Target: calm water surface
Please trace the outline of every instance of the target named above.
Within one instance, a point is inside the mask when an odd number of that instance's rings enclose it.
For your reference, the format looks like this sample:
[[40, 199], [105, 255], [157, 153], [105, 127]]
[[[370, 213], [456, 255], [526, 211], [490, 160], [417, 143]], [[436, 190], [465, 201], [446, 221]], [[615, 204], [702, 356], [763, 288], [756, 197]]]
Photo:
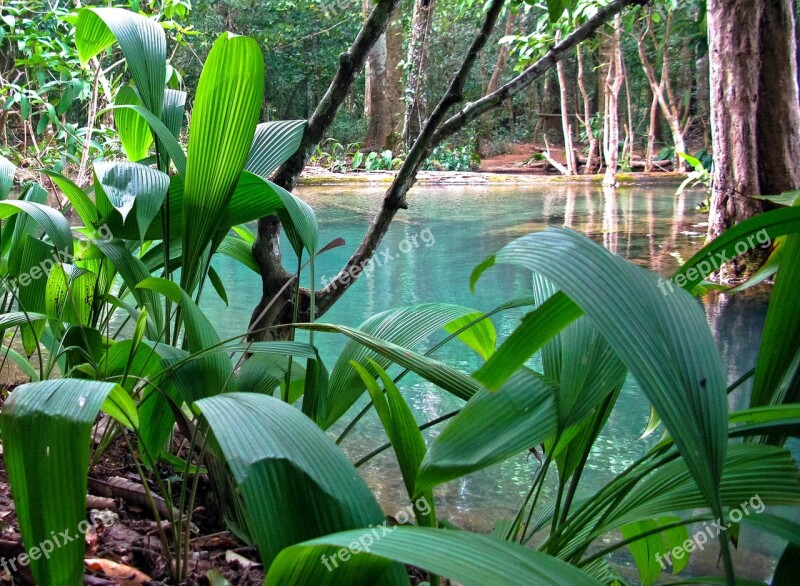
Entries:
[[[371, 315], [390, 308], [426, 302], [450, 302], [488, 311], [506, 300], [530, 293], [530, 274], [508, 267], [496, 267], [485, 274], [474, 294], [469, 292], [469, 275], [477, 264], [515, 238], [553, 226], [567, 226], [584, 233], [613, 252], [667, 276], [703, 244], [706, 216], [695, 211], [702, 194], [689, 192], [677, 197], [673, 188], [626, 188], [607, 194], [594, 186], [528, 186], [456, 187], [416, 187], [409, 196], [410, 209], [398, 214], [381, 248], [395, 258], [362, 277], [321, 321], [356, 326]], [[523, 454], [496, 466], [442, 486], [436, 493], [438, 512], [460, 526], [488, 533], [498, 519], [513, 517], [539, 463]], [[341, 236], [348, 244], [323, 255], [317, 265], [318, 289], [324, 277], [332, 278], [361, 240], [382, 199], [383, 188], [317, 187], [297, 191], [318, 213], [322, 244]], [[648, 419], [649, 405], [634, 382], [629, 380], [591, 455], [581, 486], [587, 491], [595, 491], [646, 452], [658, 438], [639, 439]], [[705, 301], [708, 318], [732, 381], [754, 366], [768, 300], [763, 290], [732, 297], [716, 296]], [[215, 263], [229, 289], [231, 305], [226, 307], [217, 299], [208, 299], [205, 304], [222, 334], [232, 336], [243, 332], [260, 294], [260, 281], [252, 272], [224, 258]], [[359, 469], [389, 514], [406, 505], [404, 488], [392, 451], [387, 451]], [[461, 402], [421, 379], [408, 376], [401, 386], [420, 423], [458, 408]], [[769, 558], [780, 544], [760, 536], [751, 540], [743, 529], [748, 554], [738, 561], [742, 576], [763, 580], [773, 570]], [[344, 442], [342, 447], [355, 460], [386, 440], [373, 410]], [[476, 357], [462, 346], [448, 345], [435, 356], [468, 373], [480, 366]], [[330, 370], [346, 339], [325, 333], [316, 339], [324, 360]], [[716, 552], [693, 556], [689, 571], [697, 576], [717, 572]], [[505, 313], [494, 320], [500, 340], [516, 328], [521, 312]], [[337, 436], [345, 424], [367, 401], [363, 400], [331, 432]], [[627, 575], [631, 560], [623, 551], [615, 560]], [[746, 404], [746, 396], [737, 393], [730, 398], [732, 408]], [[292, 264], [288, 246], [283, 246], [288, 266]]]

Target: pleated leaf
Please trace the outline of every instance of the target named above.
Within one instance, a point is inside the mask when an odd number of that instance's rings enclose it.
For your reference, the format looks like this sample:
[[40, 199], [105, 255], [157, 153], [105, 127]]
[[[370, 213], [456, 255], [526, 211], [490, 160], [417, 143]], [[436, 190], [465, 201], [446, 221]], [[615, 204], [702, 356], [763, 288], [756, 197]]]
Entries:
[[208, 423], [243, 496], [249, 519], [249, 524], [263, 563], [268, 567], [282, 549], [300, 542], [332, 532], [382, 523], [384, 516], [375, 499], [351, 463], [326, 434], [297, 409], [275, 398], [255, 393], [228, 393], [203, 399], [196, 403]]
[[[413, 306], [388, 310], [371, 317], [361, 324], [357, 329], [372, 338], [379, 348], [381, 341], [411, 349], [418, 345], [439, 329], [459, 318], [474, 314], [475, 310], [461, 306], [446, 304], [422, 304]], [[368, 359], [374, 360], [383, 368], [388, 368], [391, 362], [390, 357], [379, 349], [367, 347], [355, 338], [345, 345], [334, 366], [331, 375], [328, 402], [328, 415], [323, 427], [327, 428], [342, 416], [358, 399], [367, 390], [362, 380], [350, 365], [350, 361], [354, 361], [368, 368]], [[476, 390], [481, 386], [470, 379], [469, 386]], [[343, 333], [350, 335], [350, 329], [341, 329]]]
[[83, 583], [84, 536], [79, 533], [79, 524], [86, 519], [87, 474], [89, 463], [92, 426], [104, 402], [117, 386], [111, 383], [66, 379], [25, 384], [15, 389], [6, 402], [0, 415], [5, 461], [24, 544], [28, 551], [66, 531], [72, 540], [55, 547], [49, 557], [30, 558], [31, 570], [39, 586], [54, 586]]
[[716, 270], [724, 263], [737, 255], [760, 246], [779, 237], [800, 232], [800, 207], [789, 207], [766, 212], [732, 226], [711, 242], [705, 246], [692, 257], [672, 276], [671, 281], [677, 285], [691, 291], [708, 275]]
[[721, 360], [701, 307], [687, 292], [677, 289], [666, 296], [659, 287], [659, 277], [612, 254], [586, 237], [567, 229], [549, 229], [520, 239], [509, 244], [494, 257], [496, 263], [518, 265], [543, 275], [581, 307], [635, 378], [663, 420], [712, 509], [720, 515], [718, 489], [727, 443], [727, 409], [725, 375]]
[[[149, 149], [153, 142], [153, 137], [147, 120], [134, 110], [129, 108], [115, 108], [114, 113], [114, 119], [118, 134], [124, 151], [129, 160], [135, 162], [145, 159], [148, 155]], [[130, 105], [140, 106], [141, 102], [137, 93], [131, 86], [123, 85], [118, 91], [114, 101], [115, 106]]]
[[144, 107], [157, 116], [161, 116], [166, 80], [166, 37], [163, 29], [159, 23], [142, 15], [124, 9], [123, 8], [84, 8], [79, 11], [76, 27], [76, 45], [81, 62], [84, 64], [117, 41], [126, 59], [127, 65], [135, 82]]
[[172, 379], [182, 392], [186, 402], [190, 404], [199, 399], [220, 393], [232, 376], [233, 367], [227, 355], [220, 345], [221, 340], [207, 317], [196, 304], [192, 298], [175, 283], [156, 277], [150, 277], [140, 282], [136, 288], [155, 291], [180, 305], [181, 309], [188, 349], [191, 354], [217, 347], [194, 358], [189, 362], [172, 371]]
[[[464, 586], [484, 586], [492, 584], [527, 584], [539, 586], [598, 586], [602, 584], [577, 568], [563, 561], [532, 549], [486, 536], [464, 531], [400, 526], [402, 527], [363, 529], [324, 536], [284, 550], [269, 569], [266, 586], [309, 584], [323, 586], [345, 584], [356, 586], [375, 584], [389, 559], [426, 570], [433, 574], [442, 576]], [[350, 554], [349, 548], [355, 546], [357, 553]]]
[[72, 255], [73, 249], [71, 230], [68, 222], [64, 216], [56, 210], [48, 206], [30, 201], [18, 200], [5, 200], [0, 203], [0, 219], [6, 219], [21, 212], [25, 213], [39, 225], [58, 249]]
[[416, 487], [417, 492], [428, 490], [440, 484], [492, 465], [538, 445], [555, 435], [558, 430], [558, 409], [555, 390], [532, 371], [520, 369], [498, 390], [493, 392], [483, 389], [477, 392], [432, 442], [419, 471]]
[[13, 186], [13, 181], [16, 171], [16, 166], [0, 154], [0, 200], [7, 198]]
[[[378, 372], [384, 387], [383, 392], [369, 371], [357, 363], [351, 363], [366, 385], [381, 422], [391, 443], [397, 459], [408, 495], [413, 504], [418, 526], [437, 527], [432, 489], [416, 494], [416, 482], [417, 474], [426, 452], [425, 441], [411, 410], [390, 376], [373, 361], [369, 361], [373, 369]], [[421, 498], [423, 505], [417, 504]]]
[[183, 200], [185, 229], [183, 236], [183, 268], [181, 276], [182, 285], [194, 283], [202, 255], [219, 226], [220, 216], [230, 200], [235, 186], [246, 161], [261, 109], [264, 87], [264, 64], [261, 49], [253, 39], [224, 33], [214, 44], [206, 60], [198, 84], [191, 120]]
[[266, 179], [284, 162], [298, 150], [304, 133], [306, 124], [306, 120], [283, 120], [263, 123], [257, 126], [245, 167], [249, 171], [254, 174]]
[[800, 368], [797, 355], [800, 348], [800, 312], [797, 308], [797, 293], [800, 289], [800, 233], [790, 235], [786, 238], [783, 248], [781, 262], [772, 292], [761, 342], [750, 401], [751, 407], [785, 403], [793, 403], [800, 400]]
[[169, 176], [153, 168], [136, 163], [126, 162], [111, 162], [99, 161], [94, 164], [96, 198], [102, 193], [122, 217], [123, 224], [135, 205], [139, 238], [143, 241], [148, 228], [153, 220], [158, 214], [165, 199], [170, 183]]

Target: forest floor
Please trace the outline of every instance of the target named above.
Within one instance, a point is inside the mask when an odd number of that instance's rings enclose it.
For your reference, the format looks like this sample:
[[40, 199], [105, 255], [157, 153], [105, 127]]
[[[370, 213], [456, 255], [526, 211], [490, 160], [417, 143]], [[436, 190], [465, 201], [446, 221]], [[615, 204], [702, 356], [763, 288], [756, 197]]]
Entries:
[[[507, 148], [508, 152], [483, 159], [478, 170], [474, 172], [454, 171], [422, 171], [418, 173], [416, 184], [424, 185], [551, 184], [602, 184], [603, 174], [565, 176], [537, 154], [543, 152], [544, 146], [530, 143], [515, 143]], [[367, 172], [362, 170], [344, 173], [335, 173], [318, 166], [307, 166], [299, 180], [300, 185], [333, 185], [346, 184], [376, 186], [388, 186], [396, 176], [397, 171], [381, 171]], [[621, 172], [617, 174], [617, 182], [622, 185], [636, 185], [658, 183], [679, 183], [686, 174], [660, 170], [652, 173], [636, 172]], [[563, 149], [551, 146], [549, 153], [554, 160], [563, 164], [564, 160]]]

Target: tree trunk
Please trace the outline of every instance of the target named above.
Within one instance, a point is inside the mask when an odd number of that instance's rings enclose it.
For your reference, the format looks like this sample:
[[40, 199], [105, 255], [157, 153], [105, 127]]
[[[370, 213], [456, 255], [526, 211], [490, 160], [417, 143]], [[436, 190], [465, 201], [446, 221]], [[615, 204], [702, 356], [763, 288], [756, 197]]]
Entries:
[[[566, 77], [564, 69], [563, 59], [557, 63], [557, 75], [560, 93], [560, 106], [563, 136], [564, 138], [564, 151], [566, 162], [567, 175], [573, 175], [577, 174], [577, 158], [573, 147], [572, 130], [569, 119], [568, 102], [568, 96], [566, 84]], [[556, 34], [556, 43], [560, 41], [561, 36], [560, 31]]]
[[[402, 72], [399, 66], [402, 59], [402, 33], [399, 20], [399, 8], [391, 16], [385, 34], [378, 39], [367, 57], [365, 72], [365, 116], [368, 121], [368, 127], [364, 143], [367, 148], [374, 151], [385, 149], [395, 150], [399, 144], [403, 118], [404, 106], [402, 91]], [[369, 3], [365, 0], [364, 6], [365, 14], [369, 9]]]
[[[768, 205], [750, 196], [761, 194], [774, 194], [800, 187], [800, 113], [795, 46], [795, 22], [792, 0], [710, 0], [708, 5], [709, 47], [711, 66], [711, 114], [714, 151], [714, 177], [708, 236], [711, 240], [730, 227], [765, 210]], [[746, 277], [766, 253], [760, 251], [732, 263], [721, 272], [720, 280], [729, 281]]]
[[383, 147], [397, 152], [402, 143], [402, 134], [405, 110], [405, 104], [403, 94], [403, 71], [401, 64], [404, 58], [403, 51], [403, 35], [401, 19], [401, 10], [399, 6], [392, 14], [385, 34], [386, 40], [386, 103], [387, 125], [388, 132]]
[[[509, 44], [502, 44], [499, 48], [496, 64], [485, 93], [490, 93], [496, 91], [508, 58], [510, 46]], [[512, 35], [516, 18], [516, 13], [507, 8], [507, 16], [504, 36], [508, 37]]]
[[[681, 116], [681, 105], [675, 98], [672, 88], [670, 76], [670, 69], [669, 46], [671, 35], [671, 12], [667, 15], [663, 42], [660, 48], [653, 30], [652, 7], [647, 14], [646, 30], [635, 36], [640, 60], [651, 90], [656, 97], [669, 126], [672, 136], [675, 153], [675, 169], [680, 172], [686, 172], [686, 165], [684, 159], [677, 153], [685, 153], [686, 149], [684, 136], [688, 120]], [[656, 49], [663, 55], [661, 75], [660, 81], [655, 72], [655, 68], [647, 55], [646, 42], [647, 35], [652, 38]]]
[[597, 140], [594, 134], [592, 126], [592, 113], [591, 102], [585, 84], [585, 66], [582, 48], [580, 44], [576, 47], [578, 67], [577, 82], [583, 102], [583, 118], [579, 120], [583, 125], [587, 135], [588, 147], [587, 159], [584, 174], [593, 174], [595, 167], [595, 158], [597, 154]]
[[621, 20], [618, 14], [614, 21], [614, 31], [606, 43], [609, 61], [605, 83], [604, 101], [605, 105], [604, 139], [604, 155], [606, 166], [605, 178], [603, 182], [605, 186], [616, 186], [616, 176], [619, 159], [619, 124], [618, 101], [619, 95], [624, 79], [622, 64], [621, 45], [620, 41], [621, 31]]
[[411, 37], [408, 48], [408, 56], [406, 62], [407, 71], [406, 90], [406, 113], [403, 131], [403, 142], [409, 149], [419, 134], [427, 115], [427, 101], [425, 93], [424, 82], [426, 76], [429, 38], [432, 26], [435, 0], [416, 0], [413, 15]]
[[655, 156], [655, 148], [656, 136], [659, 119], [658, 118], [659, 106], [657, 97], [654, 93], [650, 110], [648, 131], [647, 140], [647, 145], [644, 170], [649, 173], [653, 171], [653, 164]]
[[[387, 65], [387, 45], [386, 34], [382, 34], [375, 43], [367, 57], [365, 67], [365, 88], [364, 113], [368, 123], [365, 139], [365, 147], [373, 151], [381, 150], [386, 142], [389, 133], [388, 120], [387, 90], [388, 86]], [[369, 0], [364, 0], [364, 12], [368, 15], [369, 7]]]

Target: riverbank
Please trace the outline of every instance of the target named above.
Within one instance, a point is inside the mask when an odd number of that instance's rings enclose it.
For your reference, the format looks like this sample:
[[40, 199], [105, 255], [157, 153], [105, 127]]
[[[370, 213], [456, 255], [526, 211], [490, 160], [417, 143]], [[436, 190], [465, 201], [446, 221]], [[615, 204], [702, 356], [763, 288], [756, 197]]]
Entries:
[[[603, 175], [585, 175], [571, 176], [522, 173], [518, 174], [504, 173], [437, 171], [423, 171], [418, 174], [416, 184], [430, 186], [441, 185], [546, 185], [573, 184], [584, 185], [589, 184], [600, 185], [603, 180]], [[396, 175], [396, 171], [333, 173], [319, 167], [307, 167], [299, 179], [299, 185], [336, 185], [389, 186]], [[622, 186], [641, 185], [678, 185], [685, 178], [685, 174], [676, 172], [660, 172], [656, 173], [617, 173], [617, 182]]]

